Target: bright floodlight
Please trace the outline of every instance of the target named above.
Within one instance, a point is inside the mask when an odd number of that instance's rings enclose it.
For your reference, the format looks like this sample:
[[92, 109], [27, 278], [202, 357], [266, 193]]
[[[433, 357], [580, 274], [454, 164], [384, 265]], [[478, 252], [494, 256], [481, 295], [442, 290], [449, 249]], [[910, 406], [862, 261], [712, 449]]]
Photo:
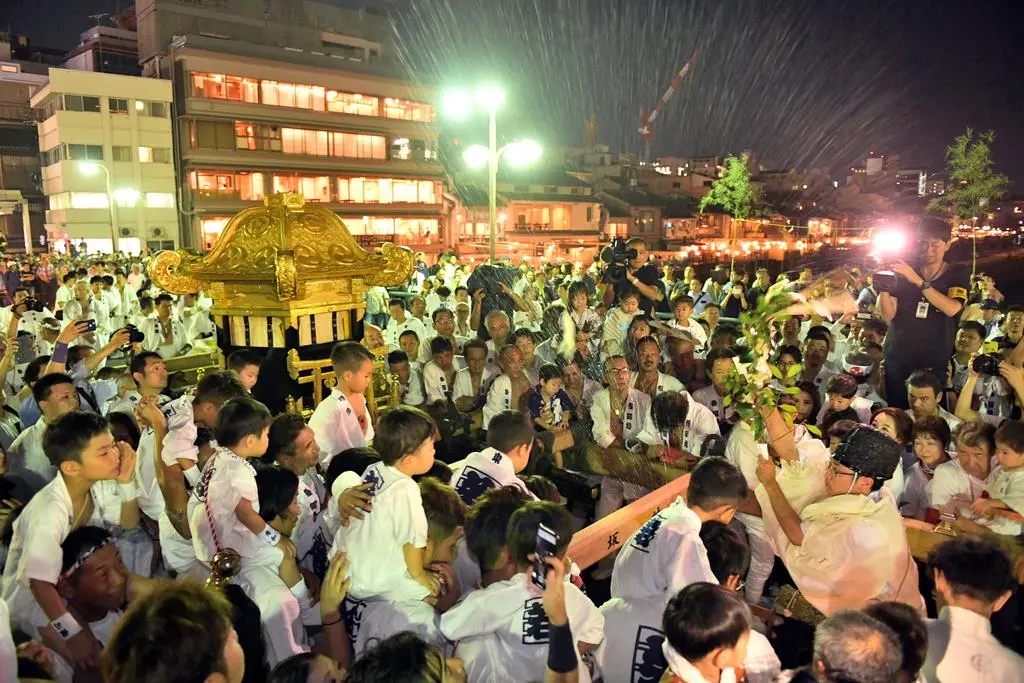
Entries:
[[487, 146], [481, 145], [472, 145], [464, 151], [463, 158], [467, 165], [474, 168], [478, 168], [488, 165], [490, 158], [490, 152]]
[[79, 163], [79, 168], [81, 172], [87, 175], [93, 175], [99, 172], [101, 167], [98, 163], [85, 161]]
[[476, 92], [475, 99], [478, 104], [489, 111], [495, 111], [501, 107], [505, 101], [505, 95], [504, 91], [496, 86], [490, 85], [482, 87]]
[[907, 237], [905, 233], [895, 230], [883, 230], [874, 235], [872, 252], [877, 255], [888, 254], [895, 254], [900, 252], [907, 246]]
[[508, 163], [513, 166], [523, 166], [528, 165], [538, 160], [542, 154], [542, 149], [539, 143], [533, 140], [526, 139], [513, 143], [507, 148], [505, 153]]
[[445, 115], [452, 118], [460, 119], [465, 118], [469, 115], [473, 108], [473, 98], [468, 92], [462, 91], [451, 91], [444, 94], [442, 101], [442, 108]]

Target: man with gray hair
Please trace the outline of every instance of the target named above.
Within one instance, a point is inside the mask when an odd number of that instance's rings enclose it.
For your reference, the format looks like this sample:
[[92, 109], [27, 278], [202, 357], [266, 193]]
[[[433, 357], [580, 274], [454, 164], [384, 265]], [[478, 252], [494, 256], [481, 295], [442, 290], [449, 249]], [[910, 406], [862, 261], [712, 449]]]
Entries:
[[778, 683], [889, 683], [899, 682], [902, 659], [902, 649], [896, 634], [889, 626], [863, 612], [851, 611], [840, 611], [819, 624], [815, 632], [812, 662], [807, 668], [781, 673]]
[[496, 309], [489, 312], [485, 318], [485, 325], [489, 338], [486, 343], [488, 350], [487, 363], [494, 364], [497, 360], [498, 351], [511, 342], [509, 335], [511, 331], [511, 323], [508, 314], [501, 310]]

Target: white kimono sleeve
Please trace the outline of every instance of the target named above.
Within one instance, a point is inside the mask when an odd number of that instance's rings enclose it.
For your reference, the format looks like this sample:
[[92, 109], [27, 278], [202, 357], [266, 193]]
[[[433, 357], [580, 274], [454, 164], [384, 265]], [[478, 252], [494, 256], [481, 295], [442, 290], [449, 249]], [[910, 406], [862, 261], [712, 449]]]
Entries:
[[944, 463], [936, 468], [931, 484], [930, 507], [940, 509], [948, 503], [953, 498], [963, 494], [962, 480], [963, 476], [956, 469], [955, 465], [948, 465]]
[[572, 583], [568, 583], [564, 586], [566, 609], [575, 643], [584, 643], [592, 645], [600, 645], [604, 639], [604, 632], [605, 618], [589, 598]]
[[510, 379], [506, 375], [502, 374], [495, 379], [488, 390], [486, 402], [483, 408], [482, 417], [483, 428], [486, 429], [491, 419], [500, 412], [510, 408], [509, 407], [506, 397], [510, 395], [511, 387]]
[[606, 393], [597, 395], [591, 408], [591, 416], [593, 424], [592, 429], [592, 435], [596, 443], [602, 448], [606, 448], [616, 439], [611, 430], [609, 404], [610, 397]]
[[339, 428], [338, 422], [340, 414], [338, 399], [332, 394], [321, 401], [308, 421], [308, 425], [313, 431], [320, 450], [319, 458], [321, 463], [341, 451], [340, 442], [338, 438]]

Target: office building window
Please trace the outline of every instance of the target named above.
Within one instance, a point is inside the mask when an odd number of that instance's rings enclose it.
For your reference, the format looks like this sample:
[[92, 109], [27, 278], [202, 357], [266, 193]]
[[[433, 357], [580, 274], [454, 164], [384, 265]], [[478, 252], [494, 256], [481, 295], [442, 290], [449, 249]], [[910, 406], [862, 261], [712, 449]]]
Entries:
[[[257, 124], [246, 122], [235, 122], [235, 149], [255, 151], [282, 151], [282, 136], [281, 129], [276, 126]], [[219, 123], [216, 126], [230, 125]], [[217, 148], [224, 148], [218, 144]], [[215, 125], [204, 122], [207, 125]]]
[[171, 163], [171, 154], [169, 148], [141, 146], [139, 148], [139, 161], [143, 163]]
[[145, 206], [149, 208], [174, 208], [174, 197], [173, 193], [152, 192], [147, 192], [145, 195]]
[[109, 98], [109, 110], [112, 115], [127, 115], [129, 111], [128, 106], [128, 100], [121, 98]]
[[273, 182], [274, 192], [295, 192], [301, 194], [306, 201], [319, 202], [331, 202], [330, 187], [330, 177], [324, 176], [273, 175]]
[[108, 209], [108, 198], [106, 192], [63, 192], [54, 194], [49, 196], [50, 210], [83, 209]]
[[103, 153], [103, 149], [101, 145], [67, 144], [66, 146], [66, 154], [65, 158], [72, 160], [103, 161]]
[[434, 204], [438, 203], [435, 181], [420, 181], [412, 179], [347, 177], [337, 179], [337, 201], [345, 203], [413, 203]]
[[168, 107], [167, 103], [161, 102], [136, 100], [136, 108], [141, 115], [162, 118], [167, 118], [168, 114]]
[[193, 171], [190, 175], [190, 187], [202, 198], [224, 198], [251, 201], [261, 200], [264, 196], [264, 177], [262, 173], [242, 171], [238, 172], [209, 170]]
[[95, 97], [76, 95], [63, 95], [62, 99], [63, 103], [62, 108], [66, 111], [93, 112], [100, 112], [100, 99]]
[[320, 85], [251, 79], [215, 73], [192, 72], [192, 94], [197, 97], [259, 103], [267, 105], [368, 116], [382, 116], [387, 118], [434, 123], [437, 113], [430, 104], [409, 101], [395, 98], [337, 91]]
[[112, 146], [112, 161], [121, 161], [128, 162], [132, 161], [132, 148], [129, 146], [116, 146]]

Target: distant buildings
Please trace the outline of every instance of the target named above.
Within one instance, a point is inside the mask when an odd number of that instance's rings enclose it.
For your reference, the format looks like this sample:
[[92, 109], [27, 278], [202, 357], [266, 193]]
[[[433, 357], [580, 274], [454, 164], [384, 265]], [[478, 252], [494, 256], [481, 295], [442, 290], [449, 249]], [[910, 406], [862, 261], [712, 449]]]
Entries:
[[39, 116], [38, 132], [43, 191], [47, 197], [46, 226], [51, 243], [61, 250], [67, 241], [85, 241], [93, 252], [110, 251], [112, 245], [125, 252], [138, 253], [144, 246], [154, 250], [174, 247], [177, 243], [176, 187], [172, 153], [171, 82], [116, 74], [49, 68], [49, 82], [32, 96], [31, 104]]

